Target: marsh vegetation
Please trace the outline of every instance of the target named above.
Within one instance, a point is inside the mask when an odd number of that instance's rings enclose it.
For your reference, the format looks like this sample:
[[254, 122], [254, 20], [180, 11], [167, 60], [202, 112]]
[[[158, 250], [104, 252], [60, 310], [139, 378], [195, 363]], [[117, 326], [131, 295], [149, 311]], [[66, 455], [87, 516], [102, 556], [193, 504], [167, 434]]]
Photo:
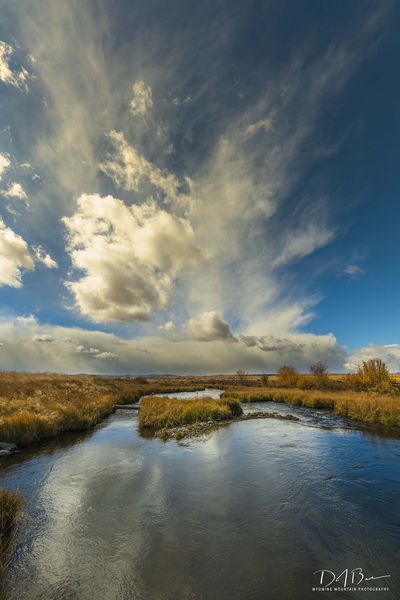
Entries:
[[0, 575], [2, 574], [8, 562], [11, 545], [15, 533], [17, 516], [21, 509], [23, 502], [22, 498], [19, 493], [0, 488]]
[[139, 414], [139, 424], [141, 428], [153, 430], [153, 431], [185, 425], [210, 421], [218, 422], [234, 418], [239, 416], [243, 413], [239, 399], [228, 397], [216, 400], [211, 398], [201, 398], [193, 400], [184, 400], [172, 398], [146, 397], [142, 399]]

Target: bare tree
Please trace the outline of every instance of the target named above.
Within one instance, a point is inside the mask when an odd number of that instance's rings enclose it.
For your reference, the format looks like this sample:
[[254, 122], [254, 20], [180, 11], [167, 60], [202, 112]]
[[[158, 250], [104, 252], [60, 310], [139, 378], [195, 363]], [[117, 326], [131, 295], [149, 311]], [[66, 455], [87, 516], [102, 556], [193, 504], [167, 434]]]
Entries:
[[327, 364], [321, 361], [318, 361], [310, 366], [310, 373], [317, 376], [323, 376], [328, 374], [328, 369]]
[[242, 369], [238, 369], [236, 373], [236, 381], [238, 385], [246, 385], [247, 380], [248, 372]]

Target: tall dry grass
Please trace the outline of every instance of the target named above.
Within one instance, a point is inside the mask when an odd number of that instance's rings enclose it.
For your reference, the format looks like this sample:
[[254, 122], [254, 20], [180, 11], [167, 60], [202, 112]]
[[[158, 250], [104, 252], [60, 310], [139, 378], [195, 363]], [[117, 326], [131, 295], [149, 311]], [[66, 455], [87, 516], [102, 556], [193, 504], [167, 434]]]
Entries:
[[0, 374], [0, 440], [15, 443], [22, 446], [69, 431], [88, 429], [112, 412], [115, 405], [137, 402], [145, 394], [198, 390], [200, 382], [197, 386], [193, 380], [187, 381], [183, 378], [145, 378], [93, 376], [71, 376], [52, 374], [35, 374], [4, 372]]
[[16, 518], [22, 506], [23, 501], [21, 496], [16, 492], [8, 491], [4, 489], [0, 488], [0, 575], [2, 574], [8, 562], [10, 550], [15, 532], [16, 526]]
[[242, 414], [242, 410], [238, 400], [231, 398], [216, 400], [209, 398], [201, 398], [193, 400], [182, 400], [171, 398], [161, 398], [145, 397], [141, 402], [139, 416], [139, 423], [141, 427], [155, 430], [211, 420], [218, 421], [229, 419]]
[[282, 402], [297, 406], [303, 406], [311, 408], [331, 409], [341, 415], [370, 424], [396, 427], [400, 427], [400, 394], [381, 394], [369, 392], [313, 390], [304, 390], [281, 388], [250, 388], [237, 389], [231, 388], [223, 393], [222, 398], [226, 399], [230, 398], [245, 402], [270, 401]]

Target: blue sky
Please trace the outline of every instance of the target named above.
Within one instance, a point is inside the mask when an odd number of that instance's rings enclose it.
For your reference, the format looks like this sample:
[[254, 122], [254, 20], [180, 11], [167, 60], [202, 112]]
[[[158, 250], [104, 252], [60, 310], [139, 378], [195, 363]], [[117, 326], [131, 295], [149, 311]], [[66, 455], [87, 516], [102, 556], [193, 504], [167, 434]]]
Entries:
[[399, 96], [399, 7], [393, 2], [290, 1], [252, 2], [127, 2], [39, 0], [35, 2], [2, 0], [0, 15], [0, 217], [0, 363], [3, 368], [114, 373], [175, 372], [272, 371], [285, 362], [306, 371], [313, 360], [324, 359], [334, 371], [353, 369], [364, 357], [381, 356], [393, 370], [399, 370], [397, 247]]

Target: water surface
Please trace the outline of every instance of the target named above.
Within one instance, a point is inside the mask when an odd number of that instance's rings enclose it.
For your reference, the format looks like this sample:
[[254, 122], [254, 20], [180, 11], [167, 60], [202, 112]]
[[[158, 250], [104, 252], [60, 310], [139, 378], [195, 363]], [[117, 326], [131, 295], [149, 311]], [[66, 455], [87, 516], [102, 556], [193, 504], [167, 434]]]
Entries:
[[25, 517], [20, 529], [17, 548], [5, 581], [9, 600], [236, 600], [286, 600], [325, 597], [310, 590], [318, 582], [313, 572], [319, 569], [341, 570], [361, 566], [368, 575], [390, 574], [390, 592], [333, 593], [332, 598], [399, 598], [400, 520], [399, 502], [400, 480], [400, 442], [348, 428], [345, 422], [328, 413], [272, 403], [244, 404], [244, 411], [260, 410], [279, 411], [299, 415], [300, 423], [270, 419], [240, 422], [220, 429], [208, 437], [182, 444], [140, 438], [135, 411], [118, 411], [91, 432], [63, 437], [61, 441], [44, 444], [4, 461], [0, 484], [21, 491], [27, 499]]

